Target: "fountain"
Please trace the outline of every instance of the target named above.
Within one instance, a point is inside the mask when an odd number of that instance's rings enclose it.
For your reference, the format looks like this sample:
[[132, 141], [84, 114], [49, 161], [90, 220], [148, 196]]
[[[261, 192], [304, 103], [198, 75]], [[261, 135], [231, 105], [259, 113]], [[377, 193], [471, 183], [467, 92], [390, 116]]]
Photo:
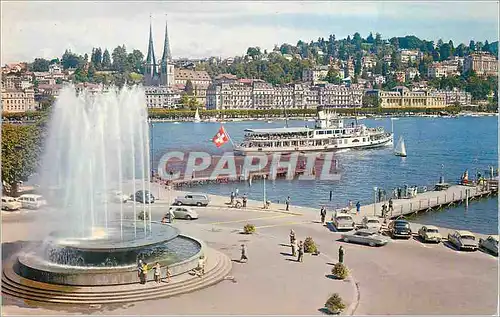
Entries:
[[[140, 258], [148, 263], [159, 262], [163, 267], [168, 266], [173, 275], [181, 274], [196, 268], [198, 257], [206, 252], [202, 242], [181, 234], [177, 228], [152, 221], [151, 204], [141, 204], [134, 202], [113, 201], [113, 193], [123, 195], [124, 185], [132, 188], [134, 194], [137, 190], [150, 191], [149, 134], [143, 87], [125, 88], [121, 90], [115, 88], [94, 95], [84, 90], [78, 93], [72, 86], [67, 86], [62, 91], [54, 106], [40, 174], [41, 190], [51, 204], [57, 206], [59, 224], [48, 237], [33, 250], [26, 251], [18, 255], [14, 265], [16, 273], [23, 278], [42, 283], [78, 286], [103, 286], [137, 283], [137, 263]], [[138, 220], [138, 211], [143, 213], [143, 219]]]

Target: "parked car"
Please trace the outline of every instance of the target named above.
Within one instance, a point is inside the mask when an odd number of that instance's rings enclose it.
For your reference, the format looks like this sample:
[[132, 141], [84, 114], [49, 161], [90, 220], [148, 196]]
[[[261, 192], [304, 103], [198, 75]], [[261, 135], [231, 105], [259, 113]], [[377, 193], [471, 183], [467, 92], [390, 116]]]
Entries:
[[142, 203], [154, 203], [155, 201], [155, 197], [147, 190], [139, 190], [133, 195], [131, 195], [131, 200]]
[[355, 229], [355, 223], [351, 215], [344, 213], [338, 213], [335, 217], [333, 223], [334, 225], [337, 230], [351, 230]]
[[479, 239], [479, 247], [497, 256], [499, 255], [498, 250], [499, 236], [497, 235], [492, 235], [485, 239]]
[[21, 203], [23, 208], [32, 209], [37, 209], [47, 204], [46, 200], [40, 195], [32, 194], [25, 194], [20, 196], [17, 200], [17, 201]]
[[377, 246], [383, 246], [389, 242], [388, 238], [378, 233], [377, 229], [361, 229], [351, 234], [342, 234], [341, 239], [345, 242], [350, 242], [364, 244], [368, 245], [372, 247]]
[[1, 205], [1, 209], [4, 210], [9, 211], [18, 210], [23, 207], [22, 206], [21, 202], [17, 201], [15, 198], [7, 196], [2, 196]]
[[125, 203], [129, 200], [129, 196], [122, 194], [124, 193], [118, 190], [112, 190], [109, 194], [111, 201], [117, 203]]
[[428, 226], [423, 226], [419, 229], [418, 234], [418, 235], [421, 239], [424, 242], [431, 242], [440, 243], [442, 239], [442, 237], [437, 227], [430, 225], [426, 225]]
[[372, 229], [377, 231], [377, 232], [381, 230], [381, 227], [382, 225], [380, 221], [377, 217], [367, 216], [365, 216], [362, 221], [362, 227], [366, 229]]
[[209, 195], [203, 194], [186, 194], [188, 195], [176, 197], [174, 201], [174, 204], [179, 206], [183, 205], [202, 206], [206, 206], [209, 204], [210, 200], [208, 196]]
[[412, 235], [412, 233], [410, 225], [408, 221], [404, 220], [394, 220], [388, 225], [389, 232], [392, 238], [403, 238], [410, 239]]
[[469, 250], [473, 251], [477, 250], [478, 246], [478, 242], [475, 236], [475, 235], [468, 231], [462, 230], [457, 230], [452, 233], [448, 235], [448, 241], [452, 244], [459, 250]]
[[192, 209], [188, 207], [176, 207], [172, 206], [171, 208], [170, 206], [170, 213], [174, 215], [175, 219], [185, 219], [187, 220], [198, 219], [198, 215], [197, 212]]

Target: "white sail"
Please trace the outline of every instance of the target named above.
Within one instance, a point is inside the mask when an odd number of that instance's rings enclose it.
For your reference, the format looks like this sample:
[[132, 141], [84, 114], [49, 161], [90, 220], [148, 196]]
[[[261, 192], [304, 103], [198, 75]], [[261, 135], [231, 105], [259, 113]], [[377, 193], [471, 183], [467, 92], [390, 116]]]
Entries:
[[407, 155], [404, 140], [402, 137], [400, 137], [396, 146], [395, 151], [395, 155], [398, 156], [406, 157]]
[[194, 119], [194, 122], [201, 122], [201, 120], [198, 109], [197, 107]]

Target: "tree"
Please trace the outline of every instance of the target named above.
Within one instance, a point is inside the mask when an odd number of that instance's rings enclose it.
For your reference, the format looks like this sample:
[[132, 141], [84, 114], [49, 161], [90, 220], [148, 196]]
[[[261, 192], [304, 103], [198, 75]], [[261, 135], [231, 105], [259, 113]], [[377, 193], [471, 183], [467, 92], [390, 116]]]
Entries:
[[112, 57], [113, 63], [112, 61], [112, 66], [113, 70], [123, 73], [124, 73], [130, 70], [128, 63], [127, 57], [127, 53], [125, 45], [121, 45], [123, 46], [118, 46], [113, 50]]
[[49, 66], [50, 62], [48, 60], [41, 58], [35, 58], [34, 62], [31, 65], [30, 70], [36, 72], [46, 72], [49, 70]]
[[194, 95], [193, 94], [194, 89], [192, 81], [188, 79], [186, 82], [185, 88], [184, 90], [188, 96]]
[[474, 52], [476, 50], [476, 46], [474, 41], [472, 39], [469, 44], [469, 52]]
[[465, 55], [466, 47], [464, 44], [460, 44], [456, 49], [455, 51], [455, 55], [461, 57], [463, 57]]
[[333, 84], [339, 84], [341, 83], [341, 79], [339, 73], [332, 67], [330, 67], [326, 76], [324, 79], [326, 81]]
[[102, 61], [102, 69], [104, 70], [108, 70], [110, 69], [112, 65], [111, 63], [111, 59], [109, 51], [106, 48], [103, 54]]
[[251, 56], [253, 60], [254, 59], [255, 59], [261, 55], [260, 48], [258, 47], [249, 47], [247, 50], [247, 55]]
[[94, 65], [95, 69], [100, 70], [102, 67], [102, 52], [101, 48], [94, 48], [92, 52], [91, 59], [91, 63]]
[[490, 45], [488, 41], [489, 40], [486, 40], [483, 47], [482, 46], [482, 51], [489, 52], [490, 50]]
[[7, 183], [7, 188], [10, 196], [17, 196], [19, 182], [28, 180], [31, 175], [36, 172], [38, 166], [39, 158], [41, 154], [41, 135], [39, 126], [35, 125], [18, 125], [4, 124], [2, 127], [2, 161], [1, 163], [2, 169], [1, 173], [3, 182]]
[[375, 42], [372, 32], [370, 32], [370, 33], [367, 38], [367, 40], [366, 38], [367, 43], [373, 44]]
[[449, 43], [443, 43], [439, 48], [440, 61], [441, 60], [446, 60], [453, 55], [452, 46], [451, 47]]
[[128, 69], [132, 70], [131, 71], [139, 73], [143, 73], [144, 57], [143, 53], [139, 50], [133, 50], [133, 52], [128, 54], [127, 59]]
[[64, 69], [73, 68], [78, 68], [81, 63], [82, 62], [80, 57], [77, 55], [68, 50], [66, 50], [62, 57], [62, 65]]

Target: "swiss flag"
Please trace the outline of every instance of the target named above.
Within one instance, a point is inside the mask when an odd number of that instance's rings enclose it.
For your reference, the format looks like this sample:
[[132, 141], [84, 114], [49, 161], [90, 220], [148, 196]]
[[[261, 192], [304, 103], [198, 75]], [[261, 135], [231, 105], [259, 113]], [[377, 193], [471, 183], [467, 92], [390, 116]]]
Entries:
[[217, 133], [213, 138], [212, 140], [213, 142], [218, 148], [225, 144], [225, 143], [229, 141], [229, 138], [227, 133], [222, 125], [221, 126]]

